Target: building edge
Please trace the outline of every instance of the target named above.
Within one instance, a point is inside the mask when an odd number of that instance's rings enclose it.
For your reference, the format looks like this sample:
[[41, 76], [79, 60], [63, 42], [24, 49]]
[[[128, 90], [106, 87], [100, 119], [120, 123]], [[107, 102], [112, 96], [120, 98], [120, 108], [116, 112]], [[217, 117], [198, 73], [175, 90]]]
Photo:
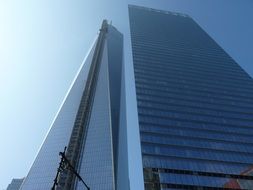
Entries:
[[[83, 60], [74, 78], [71, 83], [70, 87], [68, 88], [67, 92], [62, 101], [59, 108], [56, 113], [46, 134], [35, 156], [32, 162], [32, 163], [29, 168], [27, 175], [24, 179], [20, 187], [20, 190], [23, 190], [23, 187], [26, 182], [27, 179], [28, 180], [27, 176], [28, 177], [31, 171], [31, 170], [36, 162], [36, 161], [38, 158], [38, 156], [48, 136], [54, 125], [54, 124], [58, 117], [62, 109], [63, 108], [66, 101], [70, 94], [70, 93], [74, 86], [78, 78], [78, 77], [82, 70], [85, 65], [88, 64], [86, 61], [92, 52], [97, 42], [98, 35], [97, 34], [94, 38], [94, 39]], [[53, 183], [53, 178], [52, 180], [52, 185]], [[61, 151], [60, 149], [59, 151]]]
[[144, 182], [141, 151], [139, 125], [137, 107], [137, 102], [134, 73], [133, 62], [132, 48], [130, 30], [130, 24], [128, 6], [126, 6], [127, 21], [125, 25], [124, 41], [124, 45], [123, 49], [124, 53], [123, 71], [124, 79], [124, 84], [126, 107], [125, 109], [126, 113], [126, 121], [127, 139], [128, 161], [129, 188], [129, 189], [134, 190], [144, 190]]

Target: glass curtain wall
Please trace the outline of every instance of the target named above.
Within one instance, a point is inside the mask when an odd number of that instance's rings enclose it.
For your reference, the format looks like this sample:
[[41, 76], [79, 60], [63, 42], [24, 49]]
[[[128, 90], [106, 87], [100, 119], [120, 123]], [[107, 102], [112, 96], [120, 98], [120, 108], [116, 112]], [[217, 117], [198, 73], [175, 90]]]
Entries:
[[129, 10], [135, 79], [138, 107], [139, 127], [141, 138], [141, 143], [145, 189], [194, 189], [198, 188], [215, 189], [229, 188], [234, 189], [253, 189], [252, 176], [253, 152], [253, 80], [220, 46], [187, 15], [139, 7], [130, 5]]

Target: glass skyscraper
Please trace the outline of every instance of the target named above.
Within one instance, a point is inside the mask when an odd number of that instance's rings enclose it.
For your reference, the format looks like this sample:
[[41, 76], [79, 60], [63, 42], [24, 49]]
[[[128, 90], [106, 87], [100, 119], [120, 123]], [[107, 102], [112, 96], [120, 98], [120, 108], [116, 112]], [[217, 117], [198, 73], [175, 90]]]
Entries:
[[20, 187], [24, 179], [24, 178], [20, 179], [12, 179], [11, 183], [9, 184], [6, 190], [19, 190]]
[[[60, 161], [59, 152], [63, 150], [66, 145], [67, 147], [66, 155], [90, 189], [108, 190], [112, 190], [116, 188], [118, 164], [118, 140], [120, 111], [121, 91], [121, 80], [123, 41], [123, 35], [115, 28], [104, 20], [98, 36], [82, 65], [80, 70], [69, 91], [36, 158], [25, 180], [21, 187], [22, 190], [44, 190], [52, 188]], [[64, 170], [59, 174], [57, 189], [63, 190], [80, 189], [85, 189], [85, 185], [78, 181], [72, 170]]]
[[138, 111], [145, 190], [164, 189], [221, 189], [225, 188], [232, 189], [253, 189], [252, 167], [253, 163], [253, 80], [220, 46], [187, 15], [133, 6], [129, 6], [129, 12], [133, 58]]
[[[253, 80], [220, 46], [187, 15], [131, 5], [128, 6], [130, 30], [120, 33], [116, 28], [104, 21], [99, 34], [86, 57], [74, 81], [30, 170], [21, 187], [22, 190], [40, 190], [49, 189], [53, 186], [54, 180], [60, 160], [59, 152], [67, 146], [66, 156], [91, 190], [164, 190], [187, 189], [196, 190], [253, 189]], [[64, 170], [59, 174], [57, 190], [77, 190], [86, 189], [83, 185], [70, 170]]]

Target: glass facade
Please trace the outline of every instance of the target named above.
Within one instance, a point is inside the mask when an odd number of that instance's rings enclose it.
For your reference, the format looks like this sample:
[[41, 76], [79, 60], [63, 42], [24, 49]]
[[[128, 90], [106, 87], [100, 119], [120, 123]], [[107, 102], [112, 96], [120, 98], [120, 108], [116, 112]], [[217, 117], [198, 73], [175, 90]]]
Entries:
[[[120, 102], [121, 80], [122, 54], [123, 36], [113, 27], [110, 24], [107, 29], [108, 31], [105, 41], [97, 83], [96, 87], [96, 91], [92, 105], [92, 109], [90, 117], [87, 135], [83, 145], [82, 155], [80, 161], [79, 173], [91, 189], [108, 190], [114, 190], [117, 182], [118, 148], [118, 134], [119, 124]], [[79, 181], [78, 181], [75, 189], [79, 190], [84, 189], [84, 185]]]
[[62, 149], [68, 145], [72, 130], [75, 120], [79, 105], [81, 100], [88, 74], [92, 58], [94, 53], [96, 41], [84, 61], [76, 77], [73, 82], [71, 87], [61, 107], [58, 112], [46, 137], [37, 155], [34, 162], [31, 167], [20, 189], [23, 190], [40, 190], [51, 189], [53, 185], [55, 176], [59, 165], [60, 159], [59, 152], [64, 150]]
[[12, 179], [11, 183], [9, 184], [6, 190], [19, 190], [19, 189], [21, 185], [24, 180], [24, 178], [20, 179]]
[[[65, 146], [68, 146], [66, 157], [68, 158], [90, 189], [111, 190], [116, 189], [118, 164], [118, 150], [122, 147], [119, 144], [119, 133], [121, 94], [121, 81], [123, 45], [123, 37], [121, 33], [115, 29], [112, 25], [108, 25], [106, 21], [103, 21], [103, 27], [99, 32], [105, 34], [98, 37], [83, 64], [66, 98], [55, 119], [28, 174], [21, 187], [22, 190], [43, 190], [52, 188], [60, 161], [59, 151], [63, 151]], [[64, 169], [61, 172], [56, 189], [85, 189], [84, 184], [77, 179], [72, 170]], [[86, 122], [81, 123], [82, 119], [84, 107], [87, 114], [85, 116]], [[70, 159], [71, 154], [78, 152], [78, 159]], [[80, 134], [77, 128], [77, 123], [85, 133]], [[88, 91], [91, 98], [85, 101], [84, 97], [88, 96]], [[78, 149], [68, 149], [71, 147], [77, 147], [78, 144]], [[95, 72], [91, 72], [95, 68]], [[90, 85], [91, 79], [93, 83]]]
[[[83, 147], [83, 152], [81, 156], [79, 172], [80, 174], [91, 189], [102, 189], [100, 190], [114, 189], [114, 179], [113, 164], [112, 143], [110, 115], [110, 107], [108, 99], [109, 99], [108, 67], [107, 52], [107, 48], [105, 48], [103, 54], [101, 66], [99, 74], [96, 88], [96, 92], [93, 103], [91, 115], [89, 121], [89, 125], [87, 135]], [[80, 180], [77, 184], [77, 190], [80, 190], [84, 189], [84, 186]]]
[[253, 189], [252, 167], [253, 163], [253, 80], [220, 46], [187, 15], [129, 5], [129, 12], [131, 36], [139, 122], [145, 189], [149, 190], [160, 189]]

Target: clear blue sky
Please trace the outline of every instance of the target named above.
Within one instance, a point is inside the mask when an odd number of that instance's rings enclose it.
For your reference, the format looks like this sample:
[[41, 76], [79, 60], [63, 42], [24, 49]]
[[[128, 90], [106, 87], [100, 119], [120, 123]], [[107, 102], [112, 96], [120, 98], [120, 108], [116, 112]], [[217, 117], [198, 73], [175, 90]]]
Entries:
[[[119, 30], [124, 29], [124, 23], [121, 22], [121, 9], [126, 8], [124, 0], [87, 0], [83, 1], [51, 0], [36, 1], [32, 0], [21, 1], [17, 0], [0, 0], [0, 85], [1, 89], [0, 100], [0, 190], [6, 188], [11, 179], [24, 177], [27, 173], [58, 109], [89, 47], [98, 31], [103, 18], [110, 19]], [[253, 75], [253, 1], [249, 0], [145, 0], [128, 0], [129, 3], [188, 14], [234, 58], [252, 77]]]

